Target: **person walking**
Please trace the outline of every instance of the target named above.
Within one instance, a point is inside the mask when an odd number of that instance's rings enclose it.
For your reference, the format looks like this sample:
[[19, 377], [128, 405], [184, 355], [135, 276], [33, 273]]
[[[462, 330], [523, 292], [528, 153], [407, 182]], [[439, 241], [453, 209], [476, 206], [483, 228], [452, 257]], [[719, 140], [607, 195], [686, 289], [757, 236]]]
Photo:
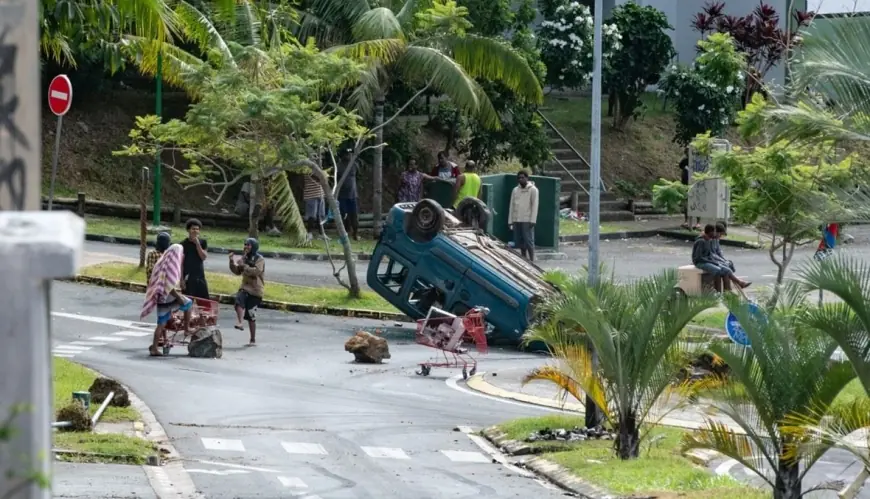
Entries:
[[170, 321], [173, 312], [180, 310], [184, 313], [183, 327], [186, 335], [190, 334], [190, 323], [193, 301], [181, 294], [179, 290], [182, 274], [182, 261], [184, 257], [184, 250], [181, 244], [175, 244], [168, 247], [156, 263], [149, 279], [144, 303], [140, 313], [140, 320], [145, 318], [156, 309], [157, 313], [157, 325], [153, 334], [152, 343], [149, 347], [149, 356], [161, 356], [159, 349], [161, 341], [166, 345], [166, 324]]
[[468, 197], [479, 198], [482, 183], [480, 177], [476, 172], [476, 163], [470, 159], [465, 165], [465, 171], [459, 175], [453, 189], [453, 207], [456, 208], [462, 200]]
[[207, 258], [207, 240], [200, 237], [202, 224], [198, 219], [189, 219], [186, 225], [188, 236], [181, 244], [184, 256], [182, 273], [184, 281], [183, 291], [186, 295], [209, 300], [210, 298], [209, 290], [204, 271], [204, 262]]
[[256, 238], [247, 238], [244, 244], [244, 254], [238, 258], [234, 253], [229, 253], [229, 268], [233, 274], [242, 276], [242, 282], [235, 298], [235, 310], [238, 321], [234, 327], [239, 330], [244, 330], [243, 320], [248, 321], [250, 337], [248, 346], [256, 346], [256, 311], [264, 296], [265, 284], [264, 278], [265, 266], [265, 259], [258, 253], [259, 245]]
[[169, 247], [171, 243], [171, 237], [169, 233], [165, 232], [160, 232], [157, 236], [154, 249], [149, 252], [146, 258], [145, 270], [146, 276], [146, 284], [150, 281], [153, 271], [154, 266], [159, 259]]
[[525, 170], [521, 170], [517, 175], [518, 185], [513, 189], [510, 202], [508, 219], [509, 227], [514, 231], [514, 242], [523, 257], [527, 257], [530, 261], [534, 261], [534, 251], [535, 245], [534, 234], [539, 204], [538, 191], [533, 182], [529, 181], [529, 173]]
[[310, 242], [314, 237], [314, 233], [320, 233], [320, 225], [325, 219], [325, 205], [323, 188], [318, 179], [311, 173], [305, 177], [303, 195], [305, 206], [305, 224], [308, 230], [306, 238], [306, 242]]
[[357, 196], [358, 196], [356, 176], [359, 166], [357, 161], [351, 162], [351, 152], [348, 148], [342, 151], [339, 159], [342, 166], [338, 173], [339, 180], [347, 171], [345, 180], [340, 186], [337, 193], [339, 209], [341, 215], [343, 219], [350, 228], [350, 234], [355, 241], [359, 240], [358, 230], [359, 228]]

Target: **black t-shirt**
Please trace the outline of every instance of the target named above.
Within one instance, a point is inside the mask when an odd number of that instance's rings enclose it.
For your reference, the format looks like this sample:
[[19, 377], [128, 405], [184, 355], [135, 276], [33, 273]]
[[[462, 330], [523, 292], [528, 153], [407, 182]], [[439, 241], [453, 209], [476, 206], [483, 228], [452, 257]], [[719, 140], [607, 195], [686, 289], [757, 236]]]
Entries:
[[[195, 243], [186, 238], [181, 244], [183, 248], [184, 259], [183, 262], [183, 276], [190, 278], [204, 278], [204, 264], [197, 251]], [[200, 244], [204, 252], [208, 248], [206, 239], [200, 238]]]
[[679, 163], [679, 167], [681, 170], [681, 181], [684, 185], [688, 185], [689, 181], [688, 160], [687, 158], [683, 158]]

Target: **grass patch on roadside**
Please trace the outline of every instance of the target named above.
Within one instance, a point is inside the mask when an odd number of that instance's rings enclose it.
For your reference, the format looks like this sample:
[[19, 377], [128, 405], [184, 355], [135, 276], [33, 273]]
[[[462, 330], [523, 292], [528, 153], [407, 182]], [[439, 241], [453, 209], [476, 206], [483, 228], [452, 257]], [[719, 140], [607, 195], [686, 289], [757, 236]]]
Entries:
[[[53, 358], [54, 383], [53, 392], [55, 410], [72, 402], [72, 391], [87, 391], [97, 376], [94, 372], [81, 365], [62, 358]], [[100, 418], [100, 422], [131, 422], [139, 419], [139, 413], [132, 407], [117, 407], [109, 406]], [[98, 408], [99, 404], [91, 404], [90, 411], [92, 417]]]
[[[137, 437], [123, 434], [107, 433], [54, 431], [53, 436], [54, 448], [78, 452], [81, 454], [58, 453], [59, 459], [70, 462], [87, 462], [144, 464], [148, 456], [154, 453], [154, 447], [151, 442]], [[73, 391], [87, 391], [98, 375], [83, 366], [62, 358], [53, 358], [54, 381], [53, 386], [54, 407], [57, 409], [71, 402]], [[100, 423], [111, 423], [132, 422], [139, 419], [139, 413], [132, 407], [117, 407], [109, 406], [101, 417]], [[99, 404], [92, 403], [90, 407], [91, 416], [98, 410]]]
[[[717, 476], [708, 470], [694, 464], [680, 454], [680, 442], [683, 434], [682, 430], [663, 427], [653, 427], [643, 445], [639, 459], [627, 461], [617, 459], [613, 451], [613, 440], [592, 440], [581, 442], [567, 450], [543, 454], [544, 457], [565, 467], [583, 479], [614, 494], [626, 495], [630, 494], [698, 499], [756, 499], [769, 498], [770, 492], [744, 485], [728, 477]], [[545, 428], [568, 428], [584, 425], [583, 418], [552, 415], [534, 418], [527, 418], [510, 421], [498, 426], [509, 437], [523, 440], [532, 432]]]
[[[138, 220], [104, 217], [86, 216], [86, 234], [134, 238], [138, 239], [140, 235], [140, 224]], [[206, 239], [209, 247], [222, 247], [241, 253], [244, 241], [248, 236], [246, 230], [209, 227], [204, 227], [202, 231], [202, 237]], [[269, 236], [262, 233], [259, 239], [260, 251], [319, 253], [326, 253], [326, 243], [321, 240], [314, 240], [308, 245], [292, 245], [286, 236]], [[351, 245], [355, 253], [371, 253], [377, 242], [370, 240], [362, 239], [358, 241], [351, 241]], [[175, 226], [171, 224], [165, 224], [171, 228], [172, 241], [179, 242], [188, 235], [183, 225]], [[335, 234], [330, 234], [329, 249], [332, 254], [341, 253], [342, 249]], [[157, 235], [149, 234], [148, 239], [153, 241]]]
[[[589, 222], [570, 220], [560, 220], [560, 236], [573, 235], [584, 235], [589, 233]], [[608, 233], [621, 232], [633, 230], [633, 226], [627, 224], [611, 223], [602, 223], [600, 226], [600, 233]]]
[[[756, 249], [763, 249], [767, 248], [769, 243], [763, 239], [759, 242], [758, 236], [753, 236], [731, 232], [729, 231], [728, 235], [722, 240], [728, 240], [746, 243], [756, 246]], [[696, 237], [700, 236], [701, 232], [681, 228], [681, 229], [670, 231], [672, 232], [689, 235]], [[723, 245], [723, 251], [727, 251], [728, 246]]]
[[725, 326], [725, 319], [729, 313], [727, 310], [713, 309], [701, 313], [691, 320], [689, 324], [696, 326], [720, 330], [724, 330]]
[[[369, 291], [362, 291], [360, 299], [350, 299], [346, 290], [342, 288], [304, 287], [266, 281], [264, 299], [278, 301], [319, 306], [342, 307], [389, 312], [398, 312], [391, 304], [373, 292]], [[83, 267], [80, 271], [81, 275], [145, 284], [145, 276], [144, 269], [139, 269], [136, 264], [111, 262]], [[210, 293], [233, 295], [238, 291], [241, 281], [241, 277], [225, 274], [206, 272]], [[266, 277], [269, 273], [267, 264]]]

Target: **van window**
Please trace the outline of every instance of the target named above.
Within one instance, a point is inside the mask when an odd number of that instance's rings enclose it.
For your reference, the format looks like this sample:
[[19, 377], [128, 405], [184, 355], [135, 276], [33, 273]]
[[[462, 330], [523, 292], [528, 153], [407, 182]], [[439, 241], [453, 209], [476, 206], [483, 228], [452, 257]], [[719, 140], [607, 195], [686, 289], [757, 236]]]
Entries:
[[408, 275], [408, 268], [401, 263], [386, 255], [381, 260], [378, 267], [378, 280], [386, 287], [398, 295]]
[[444, 308], [444, 293], [429, 282], [421, 278], [417, 278], [411, 288], [408, 298], [408, 303], [422, 314], [428, 313], [431, 307]]

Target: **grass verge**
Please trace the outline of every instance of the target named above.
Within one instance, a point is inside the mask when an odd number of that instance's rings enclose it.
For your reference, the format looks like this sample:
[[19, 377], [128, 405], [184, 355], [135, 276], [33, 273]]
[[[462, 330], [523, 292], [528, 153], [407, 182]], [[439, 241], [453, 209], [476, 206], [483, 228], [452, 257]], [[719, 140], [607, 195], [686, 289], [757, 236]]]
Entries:
[[[589, 233], [589, 223], [573, 220], [560, 220], [560, 236], [575, 235], [584, 235]], [[602, 223], [600, 226], [600, 233], [611, 233], [638, 230], [635, 226], [629, 224], [609, 223]]]
[[[263, 235], [259, 238], [261, 251], [306, 253], [325, 253], [327, 243], [332, 254], [340, 254], [343, 250], [336, 237], [333, 233], [328, 243], [321, 240], [314, 240], [308, 246], [291, 244], [285, 235], [276, 237]], [[140, 235], [140, 225], [138, 220], [90, 216], [86, 216], [86, 234], [134, 238], [138, 239]], [[246, 230], [205, 227], [202, 232], [202, 237], [206, 239], [210, 247], [221, 247], [241, 252], [244, 240], [248, 237]], [[364, 240], [350, 242], [355, 253], [371, 253], [376, 241]], [[173, 241], [181, 241], [186, 235], [186, 231], [183, 225], [177, 226], [166, 224], [172, 229], [171, 233]], [[150, 240], [154, 240], [155, 235], [149, 235]]]
[[[695, 465], [680, 454], [680, 442], [684, 431], [661, 427], [652, 427], [638, 459], [621, 461], [615, 457], [612, 447], [613, 441], [587, 441], [571, 445], [560, 451], [547, 453], [542, 456], [563, 466], [584, 480], [615, 494], [625, 495], [652, 496], [663, 498], [678, 497], [685, 499], [760, 499], [769, 497], [769, 492], [747, 486], [727, 477], [717, 476], [708, 470]], [[510, 438], [523, 440], [532, 432], [545, 428], [568, 428], [585, 425], [582, 417], [545, 416], [541, 417], [517, 419], [498, 426]]]
[[[264, 299], [285, 302], [327, 307], [341, 307], [389, 312], [398, 312], [395, 308], [385, 300], [373, 292], [363, 291], [360, 299], [351, 299], [344, 288], [318, 288], [290, 285], [266, 281]], [[144, 269], [139, 269], [137, 265], [117, 262], [111, 262], [84, 267], [80, 271], [81, 275], [145, 284]], [[205, 272], [210, 292], [220, 294], [235, 294], [239, 288], [241, 277], [211, 272]]]
[[[134, 436], [116, 433], [73, 432], [57, 431], [53, 434], [54, 447], [76, 453], [62, 453], [58, 455], [61, 460], [73, 462], [95, 462], [143, 464], [149, 455], [154, 454], [154, 447], [151, 442]], [[72, 391], [87, 391], [98, 375], [83, 366], [61, 358], [54, 358], [53, 363], [54, 380], [53, 395], [55, 409], [70, 403]], [[100, 419], [101, 423], [112, 423], [133, 422], [139, 418], [138, 412], [131, 407], [115, 407], [109, 406]], [[98, 409], [99, 404], [92, 404], [90, 408], [91, 416]]]

